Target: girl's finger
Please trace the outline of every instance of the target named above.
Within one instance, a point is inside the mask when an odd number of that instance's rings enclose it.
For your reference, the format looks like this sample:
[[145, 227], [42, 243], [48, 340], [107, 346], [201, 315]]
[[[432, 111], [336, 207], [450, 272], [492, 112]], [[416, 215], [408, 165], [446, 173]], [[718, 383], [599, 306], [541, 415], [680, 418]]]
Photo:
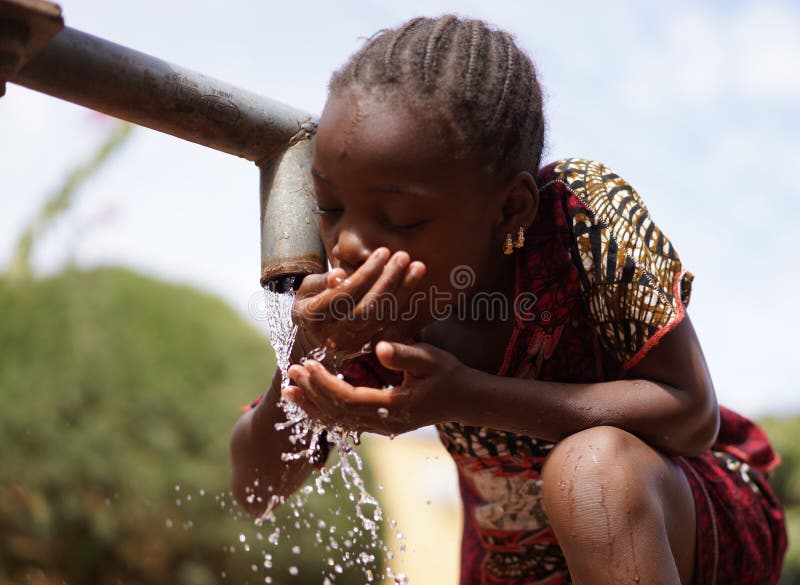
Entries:
[[327, 273], [327, 284], [328, 288], [334, 288], [340, 285], [347, 277], [346, 273], [343, 269], [339, 268], [335, 268]]
[[296, 293], [296, 298], [301, 299], [319, 294], [327, 288], [328, 288], [328, 283], [329, 273], [325, 274], [310, 274], [304, 277]]
[[314, 402], [308, 399], [304, 391], [300, 388], [296, 386], [288, 386], [282, 390], [282, 397], [292, 402], [301, 408], [311, 417], [322, 420], [325, 415], [314, 403]]
[[346, 273], [340, 268], [336, 268], [327, 273], [321, 274], [310, 274], [304, 277], [302, 282], [296, 293], [292, 311], [292, 321], [299, 325], [313, 321], [320, 321], [324, 315], [319, 308], [329, 302], [329, 299], [319, 297], [323, 292], [328, 291], [336, 287], [340, 281], [346, 277]]
[[416, 377], [423, 377], [429, 375], [436, 366], [432, 354], [432, 346], [424, 343], [410, 345], [394, 342], [380, 341], [374, 350], [381, 364], [390, 369], [398, 371], [405, 371]]
[[422, 310], [425, 299], [418, 287], [425, 273], [426, 268], [422, 262], [414, 261], [408, 267], [403, 276], [403, 280], [397, 288], [395, 294], [396, 318], [386, 320], [382, 323], [384, 327], [377, 341], [381, 339], [388, 341], [406, 341], [418, 330], [420, 319], [424, 318]]
[[307, 299], [303, 306], [303, 310], [310, 315], [326, 315], [334, 302], [339, 306], [339, 312], [344, 307], [354, 307], [372, 285], [382, 274], [383, 268], [389, 256], [389, 249], [382, 247], [375, 250], [365, 262], [350, 276], [333, 288], [329, 288], [314, 297]]
[[338, 290], [351, 296], [356, 302], [362, 298], [383, 273], [383, 269], [390, 257], [390, 251], [385, 247], [380, 247], [374, 251], [358, 269], [343, 282], [339, 285]]
[[418, 292], [417, 288], [425, 274], [426, 270], [425, 264], [419, 261], [413, 261], [408, 266], [406, 270], [402, 281], [395, 292], [398, 309], [398, 319], [406, 321], [410, 321], [417, 317], [417, 308], [409, 305], [409, 301], [414, 293]]
[[380, 389], [365, 387], [355, 387], [334, 375], [318, 362], [310, 360], [305, 363], [305, 368], [309, 375], [311, 384], [315, 386], [319, 392], [329, 395], [336, 404], [345, 411], [345, 415], [349, 414], [359, 414], [363, 411], [371, 414], [375, 413], [377, 408], [390, 406], [395, 398], [392, 392]]
[[388, 321], [397, 317], [397, 302], [396, 291], [403, 281], [407, 266], [411, 260], [405, 251], [400, 251], [395, 253], [385, 265], [381, 275], [361, 300], [356, 308], [356, 317], [367, 320], [374, 319], [381, 321]]
[[302, 398], [308, 403], [312, 403], [314, 412], [307, 412], [324, 421], [328, 421], [332, 419], [337, 419], [340, 413], [338, 407], [326, 392], [324, 388], [320, 388], [311, 378], [309, 371], [304, 366], [293, 365], [289, 370], [290, 377], [295, 383], [298, 388], [302, 390]]

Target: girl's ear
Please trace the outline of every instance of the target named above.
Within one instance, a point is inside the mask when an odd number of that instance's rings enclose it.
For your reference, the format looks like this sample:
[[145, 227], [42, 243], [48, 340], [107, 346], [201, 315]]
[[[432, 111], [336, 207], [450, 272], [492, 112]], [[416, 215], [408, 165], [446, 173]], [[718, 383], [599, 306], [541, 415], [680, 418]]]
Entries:
[[539, 191], [532, 174], [527, 171], [523, 171], [511, 178], [503, 189], [501, 196], [501, 208], [496, 221], [497, 234], [500, 239], [504, 239], [507, 233], [516, 234], [520, 226], [526, 229], [532, 224], [538, 211], [539, 199]]

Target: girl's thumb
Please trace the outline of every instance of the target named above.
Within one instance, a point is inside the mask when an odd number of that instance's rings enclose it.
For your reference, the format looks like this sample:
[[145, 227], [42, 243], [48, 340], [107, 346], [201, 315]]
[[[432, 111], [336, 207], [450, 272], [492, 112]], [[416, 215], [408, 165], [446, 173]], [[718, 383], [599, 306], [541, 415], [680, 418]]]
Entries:
[[376, 354], [381, 364], [390, 369], [398, 371], [406, 371], [413, 375], [419, 376], [423, 376], [428, 374], [431, 368], [432, 362], [432, 357], [427, 350], [427, 344], [416, 344], [412, 346], [396, 342], [381, 341], [377, 345], [375, 349]]

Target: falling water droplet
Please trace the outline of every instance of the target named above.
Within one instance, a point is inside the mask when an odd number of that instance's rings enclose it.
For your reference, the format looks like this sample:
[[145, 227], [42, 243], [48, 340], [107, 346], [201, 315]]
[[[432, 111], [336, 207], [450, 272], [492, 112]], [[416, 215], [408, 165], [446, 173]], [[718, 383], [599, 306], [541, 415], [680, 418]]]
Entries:
[[[305, 502], [313, 493], [324, 494], [333, 487], [332, 476], [335, 469], [343, 480], [345, 501], [354, 501], [359, 525], [348, 531], [343, 540], [337, 540], [336, 527], [330, 525], [327, 545], [320, 532], [315, 533], [317, 542], [329, 551], [337, 551], [339, 558], [328, 558], [328, 565], [334, 570], [323, 582], [331, 584], [335, 580], [335, 574], [343, 574], [343, 567], [353, 567], [357, 563], [361, 566], [366, 582], [371, 582], [376, 578], [366, 564], [374, 560], [374, 555], [352, 549], [360, 542], [355, 535], [363, 535], [370, 539], [375, 550], [384, 550], [388, 558], [392, 558], [391, 551], [383, 544], [379, 524], [383, 517], [378, 501], [366, 491], [365, 483], [360, 474], [362, 461], [354, 446], [359, 442], [358, 434], [338, 426], [328, 427], [309, 417], [297, 404], [282, 400], [279, 404], [285, 413], [285, 421], [275, 425], [278, 430], [289, 429], [291, 443], [303, 448], [281, 455], [286, 462], [304, 458], [314, 460], [321, 445], [331, 445], [338, 453], [338, 458], [332, 465], [321, 468], [313, 483], [300, 490], [288, 504], [292, 514], [297, 520], [293, 524], [296, 529], [311, 528], [310, 517], [304, 518], [299, 514]], [[287, 281], [274, 282], [266, 287], [268, 331], [282, 378], [282, 387], [289, 385], [288, 372], [291, 350], [297, 331], [291, 317], [294, 300], [294, 286]], [[305, 357], [322, 362], [326, 356], [336, 358], [332, 347], [317, 347]], [[284, 501], [273, 496], [260, 523], [276, 521], [272, 508]], [[276, 545], [280, 539], [280, 527], [276, 526], [267, 539], [270, 545]], [[372, 345], [368, 343], [361, 347], [361, 353], [372, 352]], [[319, 520], [316, 525], [321, 530], [329, 527], [324, 520]], [[294, 566], [289, 568], [289, 574], [296, 575], [300, 571]], [[388, 416], [388, 409], [381, 409], [378, 414], [383, 417]], [[292, 547], [293, 554], [300, 554], [300, 546]], [[335, 510], [333, 515], [338, 516], [341, 510]], [[387, 576], [391, 572], [387, 566]], [[336, 363], [334, 358], [334, 375]]]

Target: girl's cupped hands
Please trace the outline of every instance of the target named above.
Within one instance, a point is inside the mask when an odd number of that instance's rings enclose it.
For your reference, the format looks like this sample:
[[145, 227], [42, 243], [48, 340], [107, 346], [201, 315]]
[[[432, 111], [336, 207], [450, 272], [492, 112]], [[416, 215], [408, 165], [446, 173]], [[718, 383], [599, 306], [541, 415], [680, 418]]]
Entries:
[[362, 346], [382, 340], [399, 341], [409, 339], [419, 325], [410, 302], [425, 272], [425, 265], [418, 261], [412, 261], [406, 252], [398, 251], [393, 254], [383, 246], [374, 251], [366, 261], [349, 276], [343, 268], [335, 268], [327, 273], [306, 276], [297, 292], [291, 316], [299, 328], [296, 343], [304, 356], [317, 347], [325, 347], [335, 353], [345, 356], [358, 353]]
[[453, 399], [453, 391], [466, 381], [467, 367], [450, 353], [425, 343], [411, 345], [395, 342], [380, 341], [375, 349], [378, 360], [387, 368], [404, 373], [401, 386], [384, 388], [356, 387], [339, 378], [315, 360], [307, 360], [304, 364], [291, 366], [288, 372], [293, 384], [283, 389], [283, 397], [296, 403], [310, 415], [328, 426], [340, 426], [355, 432], [370, 432], [386, 435], [398, 435], [428, 425], [449, 420]]

